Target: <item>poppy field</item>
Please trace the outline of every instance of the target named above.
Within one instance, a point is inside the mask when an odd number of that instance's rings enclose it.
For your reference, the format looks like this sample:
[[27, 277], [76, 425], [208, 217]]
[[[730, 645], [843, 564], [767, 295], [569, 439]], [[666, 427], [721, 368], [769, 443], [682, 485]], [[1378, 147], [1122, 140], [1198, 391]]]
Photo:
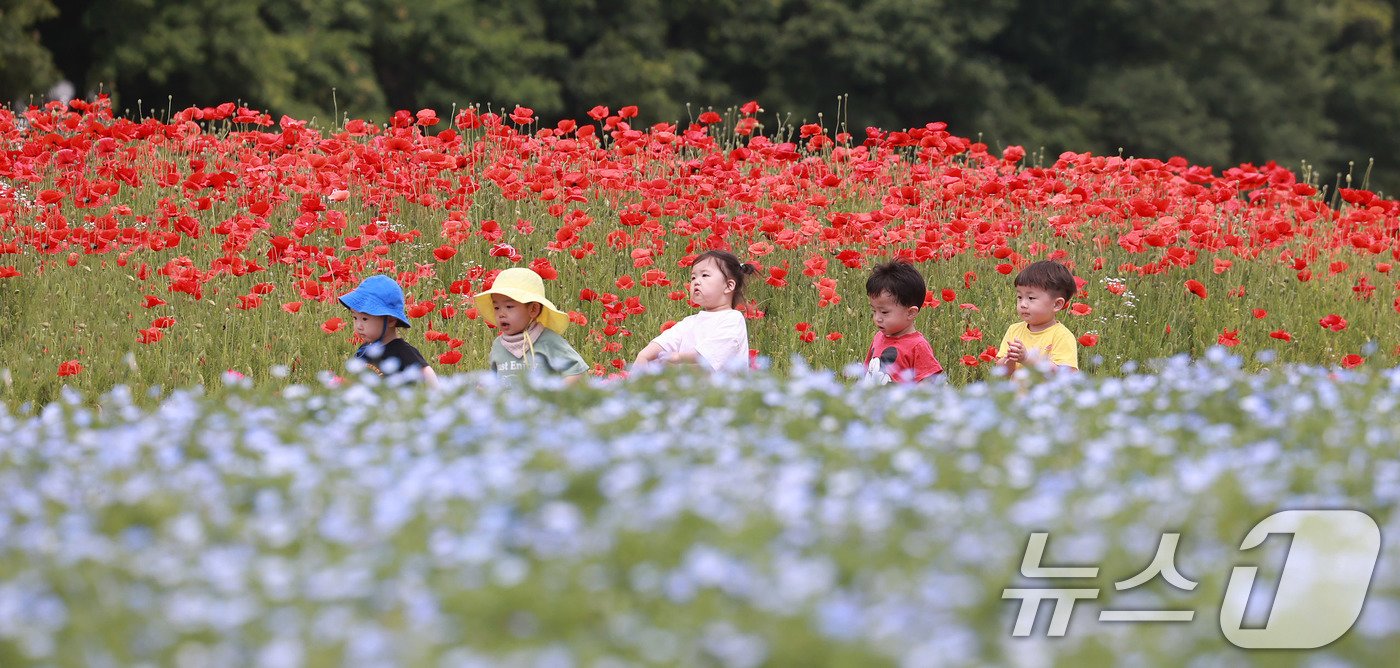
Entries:
[[49, 402], [64, 385], [99, 393], [115, 385], [178, 387], [212, 383], [230, 369], [259, 382], [310, 382], [322, 371], [340, 372], [354, 345], [337, 297], [370, 273], [389, 273], [405, 287], [415, 325], [407, 336], [443, 374], [483, 368], [492, 335], [469, 300], [503, 267], [529, 266], [545, 277], [548, 294], [574, 321], [567, 337], [600, 376], [619, 373], [663, 326], [692, 312], [683, 289], [686, 257], [724, 247], [760, 267], [746, 305], [752, 351], [782, 371], [796, 355], [813, 367], [838, 369], [862, 359], [872, 332], [862, 285], [871, 265], [893, 258], [915, 261], [931, 288], [918, 322], [956, 386], [989, 377], [991, 349], [1014, 318], [1012, 277], [1027, 262], [1054, 257], [1073, 267], [1083, 289], [1061, 318], [1080, 339], [1081, 366], [1094, 373], [1118, 373], [1122, 364], [1228, 346], [1258, 368], [1271, 362], [1350, 367], [1395, 364], [1400, 299], [1392, 269], [1400, 254], [1400, 207], [1393, 199], [1272, 164], [1213, 169], [1172, 160], [1079, 154], [1036, 156], [1017, 146], [996, 149], [953, 133], [940, 122], [899, 131], [776, 121], [754, 103], [681, 122], [643, 123], [636, 107], [596, 107], [579, 119], [543, 126], [529, 109], [398, 112], [383, 126], [352, 118], [328, 127], [226, 104], [137, 120], [115, 117], [102, 99], [0, 114], [0, 313], [8, 332], [0, 341], [0, 400]]

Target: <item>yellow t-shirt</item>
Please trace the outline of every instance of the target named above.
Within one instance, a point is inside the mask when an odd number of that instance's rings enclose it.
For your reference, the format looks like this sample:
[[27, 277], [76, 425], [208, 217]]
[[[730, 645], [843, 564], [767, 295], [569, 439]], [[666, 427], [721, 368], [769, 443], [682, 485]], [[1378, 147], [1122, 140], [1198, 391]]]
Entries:
[[1077, 356], [1077, 341], [1068, 328], [1058, 322], [1038, 333], [1031, 332], [1026, 322], [1020, 321], [1009, 326], [999, 346], [998, 357], [1005, 358], [1010, 342], [1018, 339], [1023, 343], [1031, 360], [1040, 359], [1049, 359], [1053, 364], [1078, 369]]

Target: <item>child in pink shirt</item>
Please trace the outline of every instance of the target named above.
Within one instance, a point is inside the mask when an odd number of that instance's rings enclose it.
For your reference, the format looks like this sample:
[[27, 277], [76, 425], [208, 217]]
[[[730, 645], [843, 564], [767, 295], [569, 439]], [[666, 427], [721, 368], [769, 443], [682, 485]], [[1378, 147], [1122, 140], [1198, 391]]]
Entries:
[[891, 380], [920, 382], [942, 372], [942, 367], [925, 337], [915, 327], [915, 318], [924, 302], [927, 290], [925, 280], [913, 265], [902, 261], [894, 261], [875, 267], [866, 285], [871, 307], [872, 318], [877, 329], [865, 360], [869, 377], [883, 383]]

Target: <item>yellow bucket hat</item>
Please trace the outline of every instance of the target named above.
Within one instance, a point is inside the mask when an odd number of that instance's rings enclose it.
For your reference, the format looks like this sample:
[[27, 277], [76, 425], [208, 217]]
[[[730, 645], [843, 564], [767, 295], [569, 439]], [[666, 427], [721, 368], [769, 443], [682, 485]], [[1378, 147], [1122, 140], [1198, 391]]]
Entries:
[[515, 267], [502, 270], [493, 281], [492, 288], [476, 295], [474, 299], [479, 311], [488, 323], [496, 326], [496, 321], [491, 296], [497, 294], [507, 297], [523, 304], [538, 303], [543, 307], [538, 320], [545, 327], [561, 334], [565, 331], [569, 323], [568, 315], [560, 310], [544, 296], [543, 280], [537, 273], [527, 268]]

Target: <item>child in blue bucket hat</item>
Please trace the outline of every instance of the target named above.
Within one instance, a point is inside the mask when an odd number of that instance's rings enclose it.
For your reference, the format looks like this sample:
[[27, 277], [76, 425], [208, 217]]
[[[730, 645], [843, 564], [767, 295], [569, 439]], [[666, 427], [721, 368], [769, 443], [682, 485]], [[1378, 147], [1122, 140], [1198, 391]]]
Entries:
[[364, 361], [370, 370], [380, 376], [413, 382], [421, 379], [430, 387], [437, 387], [436, 374], [418, 350], [399, 336], [397, 329], [411, 327], [406, 313], [403, 290], [395, 280], [384, 274], [367, 277], [355, 290], [340, 297], [339, 302], [352, 312], [353, 330], [365, 343], [357, 349], [354, 358]]

